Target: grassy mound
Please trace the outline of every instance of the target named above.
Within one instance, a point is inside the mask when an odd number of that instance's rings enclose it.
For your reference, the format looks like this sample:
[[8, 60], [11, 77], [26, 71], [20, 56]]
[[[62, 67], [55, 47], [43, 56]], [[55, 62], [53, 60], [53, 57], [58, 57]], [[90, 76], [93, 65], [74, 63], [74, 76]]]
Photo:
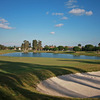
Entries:
[[[36, 85], [42, 80], [44, 80], [48, 78], [60, 75], [68, 74], [73, 73], [81, 72], [96, 71], [100, 71], [100, 60], [81, 60], [69, 59], [51, 58], [41, 58], [23, 57], [2, 57], [4, 56], [0, 57], [0, 100], [74, 100], [78, 100], [80, 99], [70, 98], [64, 98], [51, 96], [45, 95], [36, 91]], [[89, 99], [84, 99], [87, 100], [91, 100]], [[96, 98], [95, 100], [97, 100]]]

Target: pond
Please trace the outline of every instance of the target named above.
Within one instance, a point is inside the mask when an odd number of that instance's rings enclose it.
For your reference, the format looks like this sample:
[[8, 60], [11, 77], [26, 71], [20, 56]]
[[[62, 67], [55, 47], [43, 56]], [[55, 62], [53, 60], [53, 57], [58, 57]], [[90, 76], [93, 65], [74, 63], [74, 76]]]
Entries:
[[24, 54], [26, 53], [19, 52], [15, 52], [17, 53], [12, 53], [4, 54], [0, 55], [1, 56], [5, 56], [18, 57], [42, 57], [55, 58], [62, 58], [75, 59], [91, 59], [100, 60], [100, 57], [92, 56], [87, 56], [83, 55], [77, 56], [70, 54], [63, 54], [49, 53], [35, 53], [31, 52]]

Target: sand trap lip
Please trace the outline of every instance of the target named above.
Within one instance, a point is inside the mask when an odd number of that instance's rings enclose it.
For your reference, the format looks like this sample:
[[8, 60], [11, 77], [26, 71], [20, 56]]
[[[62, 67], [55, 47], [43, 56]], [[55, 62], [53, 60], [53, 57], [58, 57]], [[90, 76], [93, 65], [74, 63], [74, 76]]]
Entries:
[[56, 77], [50, 78], [41, 82], [37, 85], [37, 90], [42, 93], [55, 96], [71, 97], [78, 98], [94, 98], [99, 97], [100, 99], [100, 71], [96, 72], [92, 72], [84, 73], [80, 73], [65, 75], [60, 76]]

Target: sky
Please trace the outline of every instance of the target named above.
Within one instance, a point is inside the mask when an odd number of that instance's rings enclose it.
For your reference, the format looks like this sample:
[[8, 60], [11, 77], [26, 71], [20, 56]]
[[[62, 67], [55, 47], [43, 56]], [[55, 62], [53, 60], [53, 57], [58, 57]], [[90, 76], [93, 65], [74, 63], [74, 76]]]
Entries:
[[25, 40], [27, 40], [32, 43], [32, 40], [36, 39], [37, 40], [41, 40], [43, 46], [46, 45], [54, 45], [59, 46], [57, 45], [70, 46], [77, 46], [78, 44], [82, 44], [82, 46], [89, 44], [98, 45], [100, 42], [100, 0], [0, 0], [0, 44], [2, 44], [6, 46], [21, 46], [21, 43]]

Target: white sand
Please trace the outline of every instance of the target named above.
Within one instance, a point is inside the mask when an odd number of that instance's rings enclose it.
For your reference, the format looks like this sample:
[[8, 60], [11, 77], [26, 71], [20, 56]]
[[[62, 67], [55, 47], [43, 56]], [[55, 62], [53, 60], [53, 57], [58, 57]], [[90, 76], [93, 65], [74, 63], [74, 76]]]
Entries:
[[39, 82], [41, 83], [37, 85], [37, 90], [41, 92], [42, 93], [50, 95], [58, 96], [69, 97], [87, 98], [90, 97], [94, 98], [96, 97], [100, 97], [100, 71], [96, 72], [94, 72], [82, 73], [72, 74], [59, 76], [57, 77], [50, 78], [41, 82]]

